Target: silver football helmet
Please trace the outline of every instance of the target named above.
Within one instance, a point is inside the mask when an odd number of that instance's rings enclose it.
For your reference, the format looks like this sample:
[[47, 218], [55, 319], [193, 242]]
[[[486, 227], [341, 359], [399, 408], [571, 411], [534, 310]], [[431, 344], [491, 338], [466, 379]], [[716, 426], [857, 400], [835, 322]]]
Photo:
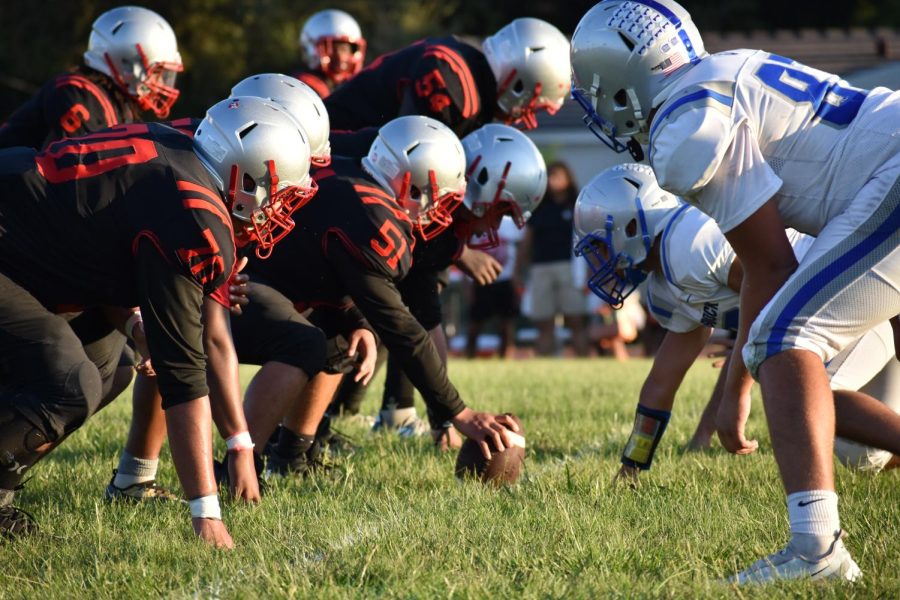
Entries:
[[554, 115], [559, 110], [570, 91], [569, 41], [556, 27], [542, 20], [534, 18], [518, 18], [483, 41], [483, 50], [498, 84], [498, 106], [507, 119], [507, 124], [520, 124], [529, 130], [536, 127], [536, 111], [543, 109]]
[[179, 91], [175, 87], [176, 74], [183, 70], [182, 60], [177, 48], [175, 34], [168, 22], [152, 10], [134, 6], [125, 6], [112, 9], [104, 13], [94, 21], [87, 51], [83, 54], [86, 65], [109, 76], [129, 95], [136, 101], [142, 110], [150, 110], [160, 118], [166, 118], [179, 95]]
[[283, 108], [273, 101], [257, 97], [242, 96], [223, 100], [209, 109], [194, 136], [194, 150], [225, 196], [228, 207], [235, 219], [245, 224], [243, 233], [258, 244], [256, 251], [260, 258], [267, 258], [273, 246], [295, 226], [290, 215], [314, 196], [317, 186], [310, 176], [310, 149], [307, 137], [299, 123]]
[[329, 139], [330, 127], [328, 113], [319, 95], [306, 84], [292, 77], [282, 74], [269, 73], [251, 76], [243, 80], [232, 88], [230, 96], [256, 96], [272, 100], [280, 105], [300, 123], [307, 135], [311, 149], [311, 163], [317, 167], [329, 166], [331, 160], [331, 151]]
[[[520, 131], [510, 126], [499, 124], [487, 124], [468, 135], [462, 141], [467, 163], [467, 185], [463, 203], [477, 218], [494, 215], [498, 224], [502, 215], [509, 214], [520, 229], [524, 227], [525, 223], [544, 196], [547, 185], [547, 172], [544, 160], [534, 143]], [[469, 244], [474, 247], [485, 248], [495, 247], [498, 243], [497, 229], [490, 229], [482, 241]]]
[[636, 136], [646, 143], [649, 112], [665, 100], [664, 91], [707, 55], [699, 32], [685, 9], [672, 0], [606, 0], [592, 7], [579, 22], [572, 39], [572, 96], [586, 112], [585, 123], [597, 137], [616, 152], [630, 150], [635, 158], [639, 145], [622, 143], [621, 138]]
[[[334, 8], [314, 13], [305, 23], [300, 33], [299, 40], [308, 68], [321, 71], [336, 84], [345, 81], [361, 70], [365, 59], [366, 41], [356, 20], [346, 12]], [[335, 42], [345, 42], [351, 45], [351, 53], [349, 57], [340, 57], [335, 48]]]
[[661, 233], [672, 215], [684, 205], [679, 199], [661, 189], [651, 168], [645, 165], [630, 163], [612, 167], [595, 176], [579, 194], [574, 212], [575, 254], [584, 258], [588, 264], [591, 273], [587, 286], [598, 296], [615, 308], [619, 308], [630, 293], [646, 278], [647, 273], [640, 266], [646, 259], [656, 237]]
[[366, 157], [362, 158], [362, 166], [380, 185], [391, 192], [408, 215], [422, 238], [428, 241], [452, 224], [452, 213], [462, 200], [466, 187], [465, 171], [466, 161], [462, 145], [452, 130], [438, 121], [424, 116], [404, 116], [395, 119], [382, 126]]

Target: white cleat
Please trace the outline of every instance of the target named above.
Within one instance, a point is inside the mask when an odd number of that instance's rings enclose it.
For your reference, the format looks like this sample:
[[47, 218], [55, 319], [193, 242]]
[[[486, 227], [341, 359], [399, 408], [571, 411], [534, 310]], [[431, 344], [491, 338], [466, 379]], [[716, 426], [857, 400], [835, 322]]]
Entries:
[[737, 585], [752, 585], [765, 584], [780, 580], [808, 579], [812, 581], [818, 581], [830, 579], [841, 579], [851, 582], [856, 582], [862, 577], [862, 571], [853, 559], [841, 540], [841, 532], [837, 532], [834, 541], [825, 553], [820, 555], [805, 555], [795, 548], [793, 540], [782, 550], [757, 561], [745, 570], [727, 579], [726, 582]]
[[412, 437], [425, 435], [430, 433], [430, 425], [425, 421], [419, 418], [415, 408], [407, 408], [399, 409], [392, 408], [381, 410], [372, 427], [373, 432], [395, 431], [400, 437]]

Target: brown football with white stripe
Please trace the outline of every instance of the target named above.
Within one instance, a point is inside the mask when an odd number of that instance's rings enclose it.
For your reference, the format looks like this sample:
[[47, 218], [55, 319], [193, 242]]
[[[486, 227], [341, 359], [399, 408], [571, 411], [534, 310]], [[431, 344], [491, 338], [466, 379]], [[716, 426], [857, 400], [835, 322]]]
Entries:
[[491, 447], [491, 460], [485, 459], [478, 444], [475, 440], [467, 438], [460, 449], [456, 463], [455, 472], [457, 477], [461, 479], [471, 477], [480, 479], [483, 483], [498, 487], [507, 484], [514, 484], [519, 477], [524, 463], [525, 453], [525, 442], [523, 425], [518, 417], [507, 413], [516, 423], [520, 429], [518, 433], [508, 430], [507, 437], [513, 445], [500, 452], [494, 450], [492, 442], [488, 442]]

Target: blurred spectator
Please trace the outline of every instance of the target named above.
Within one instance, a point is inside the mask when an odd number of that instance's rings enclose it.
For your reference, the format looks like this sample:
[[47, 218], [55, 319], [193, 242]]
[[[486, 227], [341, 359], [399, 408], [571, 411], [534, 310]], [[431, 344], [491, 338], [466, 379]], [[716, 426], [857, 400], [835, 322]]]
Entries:
[[475, 285], [469, 310], [469, 326], [467, 334], [466, 356], [473, 359], [478, 353], [478, 339], [487, 321], [495, 316], [499, 319], [498, 328], [499, 343], [498, 354], [501, 358], [508, 358], [511, 344], [515, 343], [515, 320], [520, 316], [520, 299], [521, 289], [514, 283], [513, 278], [516, 261], [517, 245], [521, 242], [523, 235], [510, 217], [504, 216], [498, 231], [499, 245], [486, 251], [504, 267], [494, 283], [484, 286]]
[[526, 313], [536, 324], [539, 332], [536, 350], [538, 355], [547, 356], [556, 354], [555, 319], [558, 314], [563, 314], [565, 326], [570, 330], [573, 349], [578, 356], [588, 356], [588, 342], [585, 325], [586, 316], [588, 311], [585, 290], [575, 277], [573, 261], [573, 211], [577, 196], [577, 189], [570, 170], [564, 163], [556, 162], [549, 165], [547, 194], [528, 222], [520, 250], [516, 271], [520, 276], [530, 264], [530, 270], [527, 308]]
[[640, 295], [637, 291], [626, 298], [623, 306], [619, 310], [614, 310], [606, 303], [595, 296], [591, 296], [589, 303], [593, 313], [600, 317], [600, 322], [591, 325], [589, 337], [596, 347], [600, 355], [611, 355], [619, 361], [625, 361], [631, 358], [626, 345], [637, 340], [647, 321], [647, 314], [641, 304]]

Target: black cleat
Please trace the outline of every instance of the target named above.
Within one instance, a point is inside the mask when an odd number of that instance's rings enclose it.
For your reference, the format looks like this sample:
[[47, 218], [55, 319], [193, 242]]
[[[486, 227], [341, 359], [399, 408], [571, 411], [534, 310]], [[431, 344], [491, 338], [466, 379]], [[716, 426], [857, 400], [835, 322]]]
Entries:
[[124, 501], [133, 503], [154, 502], [181, 502], [179, 497], [167, 489], [157, 485], [154, 480], [133, 484], [124, 488], [117, 487], [114, 483], [118, 471], [114, 469], [112, 477], [106, 488], [105, 495], [105, 499], [109, 502]]
[[21, 509], [11, 505], [0, 507], [0, 539], [12, 540], [13, 539], [37, 533], [38, 527], [32, 515]]

